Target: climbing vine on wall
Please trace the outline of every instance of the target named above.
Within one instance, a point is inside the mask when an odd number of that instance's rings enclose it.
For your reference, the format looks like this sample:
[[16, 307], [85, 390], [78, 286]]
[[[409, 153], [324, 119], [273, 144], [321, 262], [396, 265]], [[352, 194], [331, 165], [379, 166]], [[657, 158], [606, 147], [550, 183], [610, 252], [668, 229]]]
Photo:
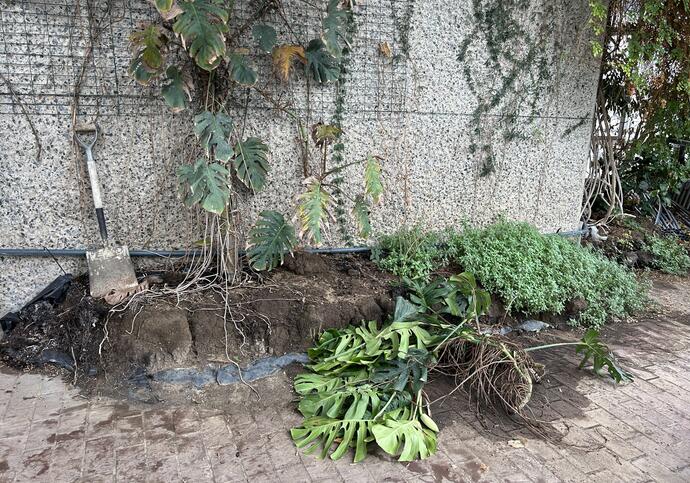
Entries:
[[531, 125], [533, 118], [541, 113], [540, 100], [548, 90], [552, 72], [553, 58], [546, 44], [553, 36], [553, 23], [557, 7], [550, 1], [540, 2], [536, 9], [535, 2], [528, 0], [471, 0], [471, 29], [458, 48], [457, 58], [468, 88], [477, 101], [470, 120], [472, 139], [469, 150], [479, 160], [481, 177], [495, 172], [496, 162], [493, 143], [499, 140], [509, 142], [528, 138], [535, 128]]
[[[337, 217], [345, 217], [343, 198], [351, 195], [340, 190], [343, 168], [358, 164], [364, 168], [365, 182], [361, 193], [352, 195], [353, 215], [361, 236], [367, 237], [370, 231], [369, 212], [380, 196], [380, 157], [366, 156], [360, 160], [346, 162], [343, 158], [341, 119], [343, 110], [337, 106], [333, 124], [306, 125], [290, 102], [277, 98], [259, 86], [259, 75], [252, 60], [255, 55], [269, 56], [275, 75], [282, 83], [304, 82], [308, 93], [312, 84], [340, 82], [347, 63], [354, 26], [351, 1], [329, 0], [324, 4], [320, 35], [303, 43], [296, 36], [280, 2], [273, 0], [259, 1], [251, 18], [233, 22], [234, 3], [223, 0], [151, 0], [161, 15], [161, 22], [144, 25], [130, 36], [133, 56], [129, 73], [143, 86], [159, 81], [162, 96], [174, 113], [191, 109], [195, 98], [204, 108], [194, 116], [194, 132], [205, 155], [178, 170], [181, 192], [186, 206], [198, 206], [230, 223], [229, 211], [236, 210], [235, 196], [240, 188], [255, 194], [266, 187], [270, 175], [269, 146], [259, 138], [243, 136], [245, 120], [230, 117], [234, 93], [254, 91], [276, 109], [286, 114], [296, 124], [305, 191], [298, 196], [294, 219], [298, 225], [294, 228], [281, 211], [263, 211], [249, 233], [247, 254], [250, 264], [257, 269], [270, 269], [282, 262], [283, 254], [297, 246], [297, 235], [306, 242], [317, 245], [321, 243], [335, 207]], [[284, 25], [285, 39], [274, 26], [260, 22], [269, 12], [276, 12]], [[250, 34], [253, 41], [252, 49], [234, 47]], [[218, 231], [226, 234], [232, 227], [226, 226]], [[314, 8], [312, 3], [304, 2], [304, 8]]]

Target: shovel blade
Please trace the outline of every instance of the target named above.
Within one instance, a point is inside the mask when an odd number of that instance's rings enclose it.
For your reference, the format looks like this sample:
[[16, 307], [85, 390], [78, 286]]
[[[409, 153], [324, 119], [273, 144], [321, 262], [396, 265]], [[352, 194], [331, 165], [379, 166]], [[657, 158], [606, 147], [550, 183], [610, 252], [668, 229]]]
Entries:
[[126, 292], [135, 289], [138, 284], [127, 246], [107, 246], [93, 250], [87, 250], [86, 254], [89, 272], [90, 288], [91, 297], [98, 298], [103, 297], [114, 290]]

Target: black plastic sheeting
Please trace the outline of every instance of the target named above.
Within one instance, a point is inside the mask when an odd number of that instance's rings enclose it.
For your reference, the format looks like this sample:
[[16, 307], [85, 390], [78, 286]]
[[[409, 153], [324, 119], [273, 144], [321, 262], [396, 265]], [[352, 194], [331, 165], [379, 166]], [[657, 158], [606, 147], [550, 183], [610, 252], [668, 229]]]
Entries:
[[74, 278], [72, 274], [65, 274], [58, 277], [23, 307], [23, 308], [16, 312], [10, 312], [4, 315], [0, 320], [0, 325], [5, 332], [11, 331], [19, 320], [19, 313], [23, 310], [40, 301], [45, 301], [53, 305], [61, 303], [64, 299]]

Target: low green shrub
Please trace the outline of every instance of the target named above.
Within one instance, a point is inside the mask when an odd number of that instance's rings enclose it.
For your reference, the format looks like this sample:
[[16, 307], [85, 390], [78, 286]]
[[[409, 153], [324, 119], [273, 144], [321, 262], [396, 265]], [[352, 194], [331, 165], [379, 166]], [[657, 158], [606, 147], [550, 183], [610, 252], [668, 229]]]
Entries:
[[449, 262], [447, 246], [443, 242], [444, 235], [433, 232], [425, 232], [417, 226], [412, 228], [404, 228], [393, 234], [383, 236], [379, 239], [378, 244], [372, 251], [372, 259], [378, 267], [403, 278], [428, 280], [431, 273], [435, 270]]
[[474, 273], [485, 289], [500, 296], [511, 310], [533, 314], [541, 312], [562, 313], [569, 301], [582, 296], [587, 302], [587, 307], [573, 323], [594, 327], [600, 326], [610, 317], [622, 317], [641, 307], [646, 299], [645, 290], [630, 271], [603, 256], [560, 236], [540, 234], [537, 229], [525, 223], [502, 221], [483, 229], [467, 228], [452, 239], [456, 261], [466, 270]]
[[653, 235], [646, 238], [645, 243], [645, 249], [654, 256], [653, 266], [663, 272], [675, 275], [686, 275], [690, 269], [690, 257], [686, 249], [681, 245], [677, 239]]

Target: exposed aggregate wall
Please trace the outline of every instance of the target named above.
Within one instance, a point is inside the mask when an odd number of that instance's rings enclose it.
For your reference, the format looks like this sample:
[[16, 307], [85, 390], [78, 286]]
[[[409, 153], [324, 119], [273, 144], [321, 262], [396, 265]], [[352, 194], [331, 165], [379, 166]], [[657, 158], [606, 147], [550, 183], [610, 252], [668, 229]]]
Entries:
[[[480, 124], [484, 134], [478, 135], [473, 115], [478, 101], [467, 81], [465, 69], [468, 65], [480, 95], [499, 88], [503, 73], [487, 68], [482, 42], [475, 42], [464, 60], [457, 60], [459, 47], [475, 27], [471, 1], [411, 0], [370, 0], [355, 7], [357, 31], [345, 79], [343, 129], [346, 161], [374, 153], [382, 157], [386, 191], [383, 202], [373, 212], [374, 233], [390, 232], [405, 224], [437, 229], [462, 223], [485, 224], [500, 215], [533, 223], [546, 232], [577, 228], [588, 155], [590, 129], [599, 65], [589, 52], [587, 1], [532, 0], [530, 9], [517, 17], [526, 30], [536, 32], [548, 23], [548, 35], [531, 37], [548, 60], [550, 74], [533, 94], [536, 107], [518, 106], [516, 126], [521, 136], [507, 141], [495, 122], [504, 107], [492, 111]], [[69, 24], [54, 22], [46, 2], [0, 2], [5, 41], [0, 50], [0, 70], [13, 88], [13, 95], [4, 81], [0, 86], [0, 247], [80, 248], [97, 243], [98, 235], [80, 157], [71, 139], [71, 114], [67, 101], [88, 42], [73, 40], [64, 33], [85, 23], [77, 14]], [[97, 121], [103, 133], [95, 149], [110, 231], [130, 248], [185, 248], [198, 237], [198, 216], [183, 207], [177, 194], [175, 170], [194, 148], [188, 111], [173, 115], [156, 99], [152, 89], [139, 87], [126, 77], [127, 33], [138, 20], [120, 19], [95, 49], [95, 61], [88, 66], [94, 81], [85, 87], [85, 102], [96, 102], [100, 93], [110, 93], [101, 102], [81, 108], [79, 119]], [[270, 146], [272, 167], [267, 188], [257, 196], [242, 196], [241, 216], [246, 229], [261, 209], [280, 209], [287, 214], [303, 184], [294, 124], [283, 114], [263, 107], [248, 111], [245, 133], [258, 135]], [[0, 258], [0, 315], [23, 304], [62, 271], [52, 259]], [[310, 120], [330, 122], [337, 98], [334, 88], [312, 86]], [[488, 137], [494, 154], [494, 171], [483, 176], [481, 154], [470, 149], [478, 136]], [[362, 186], [361, 168], [347, 169], [344, 192], [352, 192]], [[84, 271], [84, 261], [60, 258], [59, 263], [68, 271]], [[391, 60], [379, 53], [379, 42], [389, 42], [395, 55]], [[326, 243], [334, 247], [343, 243], [334, 225]], [[68, 63], [54, 53], [64, 48], [71, 41]], [[38, 161], [32, 128], [40, 141], [43, 150]], [[519, 44], [510, 46], [518, 57], [530, 48]], [[69, 1], [55, 11], [67, 18]], [[520, 75], [528, 77], [535, 71], [528, 65]], [[146, 16], [145, 4], [138, 13]]]

